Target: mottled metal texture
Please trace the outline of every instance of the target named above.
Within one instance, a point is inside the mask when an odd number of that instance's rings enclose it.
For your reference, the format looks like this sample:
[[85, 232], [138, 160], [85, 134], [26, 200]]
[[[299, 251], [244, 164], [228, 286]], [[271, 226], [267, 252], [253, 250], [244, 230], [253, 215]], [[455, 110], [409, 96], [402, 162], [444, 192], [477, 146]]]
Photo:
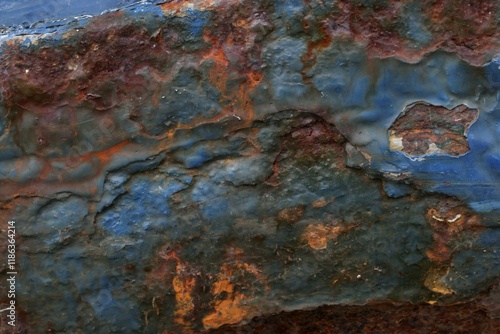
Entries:
[[[59, 24], [41, 23], [28, 30], [8, 29], [1, 39], [0, 86], [0, 228], [6, 230], [9, 219], [17, 223], [17, 332], [136, 333], [185, 333], [212, 330], [254, 330], [266, 333], [285, 332], [349, 331], [433, 331], [437, 319], [451, 319], [437, 331], [476, 332], [498, 330], [499, 306], [500, 121], [500, 9], [497, 1], [239, 1], [195, 0], [138, 4], [98, 16], [80, 18]], [[0, 291], [6, 291], [6, 233], [1, 233]], [[0, 327], [5, 332], [13, 331], [2, 316]], [[315, 323], [313, 330], [303, 325], [310, 316]], [[8, 302], [5, 294], [0, 295], [0, 309]], [[416, 322], [403, 322], [413, 314]], [[395, 308], [400, 313], [386, 318]]]

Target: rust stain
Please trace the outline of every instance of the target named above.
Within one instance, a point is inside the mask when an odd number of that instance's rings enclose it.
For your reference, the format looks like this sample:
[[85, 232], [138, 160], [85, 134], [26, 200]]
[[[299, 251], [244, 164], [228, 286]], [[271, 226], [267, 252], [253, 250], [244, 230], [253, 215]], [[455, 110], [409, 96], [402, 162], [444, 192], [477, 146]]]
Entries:
[[450, 110], [446, 108], [437, 106], [433, 106], [422, 102], [418, 102], [407, 107], [404, 112], [393, 124], [389, 130], [389, 143], [391, 149], [403, 152], [410, 156], [423, 156], [431, 154], [458, 156], [465, 154], [469, 151], [468, 141], [466, 136], [469, 128], [478, 118], [478, 110], [469, 108], [464, 105], [460, 105]]
[[196, 278], [189, 271], [186, 264], [178, 257], [176, 253], [172, 251], [162, 257], [166, 260], [172, 260], [176, 262], [176, 274], [172, 281], [172, 286], [175, 292], [176, 306], [174, 314], [174, 320], [177, 324], [189, 328], [191, 325], [190, 321], [193, 317], [195, 308], [194, 301], [193, 292], [196, 285]]
[[322, 208], [331, 203], [336, 199], [334, 198], [332, 198], [328, 200], [323, 197], [320, 198], [314, 201], [311, 205], [314, 208]]
[[428, 20], [431, 24], [425, 25], [431, 38], [427, 43], [418, 45], [398, 31], [397, 27], [404, 26], [406, 17], [402, 12], [406, 4], [402, 1], [386, 1], [373, 4], [356, 1], [340, 0], [338, 4], [340, 14], [333, 17], [341, 35], [367, 45], [368, 52], [375, 57], [394, 57], [414, 63], [420, 60], [425, 55], [438, 49], [456, 53], [471, 64], [480, 65], [493, 56], [497, 43], [497, 20], [494, 16], [498, 9], [494, 2], [486, 0], [469, 1], [453, 0], [426, 0], [421, 3], [421, 10], [422, 20]]
[[[272, 186], [279, 185], [281, 175], [289, 166], [286, 159], [292, 155], [296, 161], [301, 164], [301, 168], [317, 163], [317, 161], [326, 159], [331, 161], [331, 166], [337, 168], [345, 168], [345, 149], [343, 144], [345, 140], [341, 133], [335, 127], [316, 116], [309, 116], [299, 119], [290, 132], [285, 137], [281, 145], [281, 149], [275, 159], [273, 166], [273, 173], [267, 178], [266, 183]], [[317, 111], [321, 115], [321, 110]]]
[[[151, 37], [145, 29], [133, 23], [131, 19], [121, 12], [117, 12], [93, 19], [84, 33], [74, 33], [73, 38], [79, 41], [60, 48], [56, 48], [44, 46], [37, 49], [22, 50], [19, 45], [14, 44], [3, 55], [1, 69], [2, 86], [7, 107], [23, 106], [22, 108], [44, 113], [61, 103], [74, 107], [83, 102], [89, 103], [99, 110], [111, 107], [119, 95], [134, 92], [145, 83], [145, 78], [136, 70], [149, 67], [161, 71], [168, 60], [168, 51], [161, 39]], [[118, 95], [100, 93], [99, 89], [108, 90], [107, 82], [114, 78], [113, 82]]]
[[305, 229], [301, 236], [302, 240], [305, 240], [311, 248], [315, 250], [319, 250], [326, 249], [328, 241], [337, 238], [338, 235], [346, 229], [341, 226], [339, 226], [320, 224], [309, 224]]
[[217, 16], [214, 25], [215, 29], [204, 31], [204, 40], [211, 43], [211, 48], [202, 56], [202, 60], [212, 60], [213, 64], [209, 73], [209, 80], [221, 93], [220, 101], [226, 105], [225, 114], [231, 115], [242, 121], [240, 127], [249, 126], [254, 119], [254, 113], [252, 100], [250, 94], [261, 81], [263, 77], [260, 68], [260, 45], [256, 42], [257, 34], [253, 29], [255, 25], [267, 21], [258, 13], [258, 9], [250, 6], [244, 6], [237, 11], [236, 6], [226, 3], [217, 6], [216, 10], [224, 11], [223, 15]]
[[[397, 302], [393, 301], [383, 302], [370, 302], [364, 305], [355, 306], [339, 305], [322, 306], [317, 308], [272, 314], [261, 316], [244, 325], [225, 326], [207, 332], [211, 334], [229, 334], [250, 333], [255, 334], [288, 333], [314, 334], [321, 333], [447, 333], [451, 332], [470, 333], [497, 333], [500, 326], [500, 319], [491, 311], [485, 311], [477, 299], [471, 301], [449, 305], [430, 305], [426, 303]], [[498, 306], [498, 298], [493, 301]]]
[[186, 320], [193, 316], [192, 315], [194, 310], [194, 299], [192, 295], [195, 284], [195, 277], [185, 277], [180, 275], [180, 273], [173, 279], [172, 285], [176, 294], [176, 310], [174, 315], [176, 323], [186, 326], [190, 325], [190, 321]]
[[211, 289], [212, 299], [213, 312], [207, 315], [203, 319], [203, 324], [206, 329], [217, 328], [226, 324], [235, 324], [244, 320], [248, 320], [259, 314], [259, 310], [257, 306], [252, 306], [251, 303], [254, 298], [256, 282], [249, 283], [253, 281], [248, 279], [248, 274], [253, 275], [266, 292], [270, 288], [265, 284], [266, 279], [254, 265], [246, 263], [241, 260], [244, 256], [243, 251], [237, 248], [230, 248], [228, 251], [229, 262], [223, 264]]
[[[308, 41], [307, 49], [306, 53], [301, 56], [301, 60], [304, 66], [301, 72], [303, 80], [307, 83], [311, 82], [308, 72], [313, 68], [316, 63], [316, 54], [330, 45], [332, 41], [332, 37], [325, 24], [324, 23], [320, 25], [320, 30], [322, 34], [322, 37], [316, 40]], [[308, 23], [304, 22], [305, 29], [309, 28]]]
[[[152, 309], [148, 311], [148, 314], [159, 316], [170, 307], [165, 305], [166, 301], [166, 293], [171, 287], [175, 293], [175, 309], [171, 315], [173, 321], [183, 333], [192, 332], [196, 319], [200, 319], [206, 329], [216, 328], [226, 324], [231, 324], [250, 319], [258, 314], [259, 308], [251, 305], [257, 294], [270, 290], [266, 283], [266, 279], [255, 265], [244, 261], [245, 255], [241, 249], [234, 247], [228, 248], [224, 263], [220, 267], [217, 274], [205, 273], [197, 269], [181, 258], [178, 253], [178, 249], [168, 245], [159, 250], [159, 262], [155, 264], [155, 269], [147, 274], [146, 285], [153, 294]], [[205, 293], [205, 283], [211, 284], [210, 290]], [[250, 274], [255, 279], [249, 279]]]
[[182, 332], [190, 333], [193, 326], [192, 322], [195, 318], [196, 304], [195, 298], [196, 294], [195, 290], [199, 281], [198, 277], [199, 273], [187, 262], [181, 259], [177, 253], [177, 250], [171, 249], [169, 245], [159, 250], [159, 261], [154, 265], [155, 269], [148, 273], [146, 281], [146, 285], [153, 295], [151, 303], [151, 308], [145, 316], [147, 320], [150, 313], [158, 318], [167, 309], [172, 307], [165, 305], [168, 290], [175, 292], [175, 307], [172, 314], [170, 314], [172, 321], [182, 329]]
[[422, 7], [425, 11], [427, 17], [431, 20], [436, 40], [435, 45], [449, 51], [456, 52], [469, 62], [478, 65], [491, 51], [492, 46], [497, 44], [497, 36], [496, 32], [497, 20], [495, 16], [497, 9], [495, 2], [484, 0], [465, 1], [457, 0], [425, 0]]
[[454, 291], [448, 287], [447, 288], [446, 278], [450, 270], [450, 266], [434, 266], [430, 268], [424, 281], [424, 285], [430, 290], [444, 295], [451, 295]]
[[448, 262], [451, 258], [452, 254], [454, 250], [460, 242], [460, 234], [470, 231], [476, 234], [481, 228], [481, 224], [479, 216], [452, 200], [442, 200], [438, 208], [431, 208], [427, 211], [426, 220], [433, 230], [433, 238], [434, 242], [431, 248], [426, 251], [426, 255], [435, 262], [440, 264]]
[[[170, 53], [160, 34], [153, 36], [121, 11], [92, 19], [85, 30], [73, 30], [62, 37], [73, 40], [59, 47], [40, 45], [36, 47], [24, 48], [17, 43], [7, 44], [0, 63], [0, 73], [1, 89], [10, 129], [17, 145], [25, 151], [38, 157], [42, 165], [42, 171], [36, 178], [21, 185], [6, 181], [6, 186], [0, 190], [0, 195], [10, 197], [21, 194], [37, 194], [45, 187], [45, 193], [73, 187], [67, 175], [87, 161], [92, 167], [92, 175], [84, 177], [88, 181], [99, 176], [112, 159], [129, 154], [130, 143], [126, 140], [131, 135], [118, 125], [125, 107], [132, 117], [142, 103], [142, 99], [148, 91], [153, 92], [152, 103], [158, 98], [159, 87], [170, 77], [162, 73], [169, 69]], [[98, 190], [96, 185], [83, 185], [78, 188], [95, 194]], [[67, 168], [55, 170], [53, 164], [63, 165]]]
[[245, 299], [241, 293], [236, 293], [235, 295], [231, 294], [231, 300], [224, 300], [219, 303], [216, 307], [216, 313], [207, 316], [203, 319], [203, 323], [206, 329], [215, 328], [219, 327], [226, 324], [233, 324], [238, 323], [243, 320], [247, 318], [249, 313], [248, 307], [242, 307], [241, 305]]
[[235, 270], [242, 271], [248, 271], [254, 274], [254, 270], [249, 265], [242, 263], [235, 266], [230, 264], [224, 264], [221, 268], [221, 272], [217, 275], [217, 280], [212, 287], [212, 293], [215, 300], [214, 303], [214, 312], [209, 314], [203, 318], [203, 324], [206, 329], [217, 328], [226, 324], [233, 324], [238, 323], [245, 319], [249, 319], [249, 315], [257, 312], [257, 308], [249, 305], [244, 305], [252, 298], [240, 292], [235, 290], [235, 285], [232, 281]]
[[463, 237], [468, 235], [476, 236], [482, 228], [482, 224], [478, 215], [472, 212], [456, 200], [450, 199], [439, 201], [435, 207], [428, 209], [426, 216], [427, 223], [432, 227], [433, 233], [433, 243], [431, 247], [426, 250], [426, 255], [433, 263], [424, 281], [424, 285], [432, 291], [445, 295], [452, 294], [453, 290], [447, 286], [446, 278], [450, 270], [452, 257], [454, 252], [463, 247]]
[[166, 2], [159, 5], [165, 15], [175, 15], [179, 17], [183, 17], [187, 15], [186, 11], [195, 9], [202, 11], [213, 10], [216, 5], [216, 0], [187, 0], [189, 1], [181, 0], [173, 0], [175, 1]]
[[397, 15], [402, 3], [394, 1], [378, 4], [372, 9], [359, 2], [354, 2], [343, 0], [339, 2], [339, 7], [341, 14], [335, 20], [339, 26], [346, 26], [349, 28], [343, 31], [345, 35], [354, 38], [355, 42], [366, 43], [370, 53], [381, 57], [396, 56], [402, 53], [410, 59], [412, 55], [408, 52], [406, 55], [404, 48], [405, 41], [397, 31], [387, 29], [388, 26], [392, 26], [397, 23], [398, 15]]
[[298, 221], [302, 218], [305, 209], [304, 206], [296, 206], [298, 207], [293, 207], [284, 209], [280, 211], [276, 217], [276, 221], [280, 223], [283, 223], [292, 224]]

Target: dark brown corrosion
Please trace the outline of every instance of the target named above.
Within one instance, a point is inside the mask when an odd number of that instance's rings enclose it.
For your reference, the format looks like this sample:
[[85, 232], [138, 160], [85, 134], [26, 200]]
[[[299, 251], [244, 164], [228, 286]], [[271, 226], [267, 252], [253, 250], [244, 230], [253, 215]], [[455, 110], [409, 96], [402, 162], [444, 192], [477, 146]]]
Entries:
[[[342, 13], [334, 20], [340, 28], [358, 41], [366, 42], [369, 50], [373, 56], [384, 57], [397, 57], [412, 62], [416, 62], [427, 53], [440, 49], [459, 54], [465, 60], [476, 65], [480, 65], [493, 56], [498, 45], [498, 18], [496, 17], [498, 9], [498, 2], [487, 0], [464, 1], [456, 0], [431, 0], [410, 2], [406, 1], [349, 1], [345, 0], [338, 3]], [[422, 24], [421, 29], [425, 26], [427, 33], [425, 40], [419, 42], [412, 40], [410, 32], [411, 19], [420, 16]]]
[[[169, 51], [163, 40], [156, 35], [137, 25], [123, 13], [116, 13], [94, 20], [83, 32], [71, 31], [59, 46], [45, 45], [40, 41], [40, 45], [23, 50], [16, 43], [9, 46], [2, 58], [1, 69], [2, 95], [12, 127], [17, 130], [16, 141], [25, 153], [59, 158], [84, 153], [92, 150], [78, 146], [85, 140], [85, 127], [99, 125], [105, 133], [113, 131], [112, 137], [99, 144], [99, 138], [91, 138], [96, 150], [102, 150], [117, 144], [128, 136], [115, 123], [119, 113], [126, 110], [132, 118], [143, 98], [149, 97], [148, 91], [157, 92], [162, 78], [161, 70], [169, 64]], [[74, 152], [76, 146], [78, 152]]]
[[404, 112], [393, 124], [389, 130], [389, 139], [391, 149], [401, 151], [411, 156], [422, 156], [434, 153], [453, 156], [459, 156], [465, 154], [470, 150], [466, 136], [469, 128], [478, 116], [478, 110], [469, 108], [464, 105], [460, 105], [450, 110], [446, 108], [427, 104], [420, 102], [407, 107]]
[[[153, 149], [152, 155], [168, 147], [170, 139], [178, 128], [190, 128], [205, 123], [217, 122], [227, 117], [239, 120], [237, 127], [248, 126], [255, 118], [250, 94], [262, 79], [259, 42], [272, 28], [266, 13], [255, 2], [247, 6], [226, 5], [228, 10], [213, 12], [213, 7], [202, 9], [214, 22], [200, 30], [200, 37], [187, 33], [181, 19], [185, 14], [174, 11], [162, 24], [146, 25], [123, 12], [111, 13], [90, 20], [84, 29], [71, 29], [58, 40], [47, 37], [31, 36], [31, 46], [24, 48], [16, 37], [5, 45], [0, 64], [1, 93], [7, 116], [9, 133], [22, 154], [33, 158], [41, 172], [32, 174], [26, 189], [20, 189], [16, 183], [27, 181], [14, 177], [6, 181], [7, 186], [0, 192], [7, 197], [20, 193], [39, 193], [34, 188], [56, 181], [60, 184], [79, 178], [88, 180], [96, 177], [117, 159], [128, 159], [135, 136], [159, 136], [167, 140]], [[207, 111], [201, 107], [196, 110], [200, 115], [192, 115], [186, 111], [186, 118], [168, 122], [164, 120], [180, 110], [170, 106], [176, 98], [186, 98], [173, 92], [179, 80], [197, 84], [201, 93], [191, 92], [197, 98], [193, 105], [211, 100], [218, 107]], [[19, 170], [29, 169], [28, 162], [19, 160]], [[78, 172], [86, 167], [89, 171], [84, 175]], [[216, 97], [206, 97], [207, 90]]]
[[391, 304], [385, 303], [360, 306], [326, 306], [311, 310], [305, 310], [289, 312], [255, 318], [249, 324], [237, 326], [226, 326], [207, 332], [212, 334], [221, 333], [269, 333], [299, 333], [303, 334], [330, 333], [479, 333], [498, 333], [500, 329], [500, 319], [490, 318], [480, 302], [473, 301], [468, 303], [448, 306], [440, 306], [424, 304], [412, 305], [407, 303], [397, 304]]
[[[273, 174], [268, 178], [267, 182], [271, 184], [275, 184], [280, 181], [280, 177], [282, 166], [288, 168], [287, 164], [287, 160], [293, 157], [303, 164], [312, 164], [319, 159], [334, 159], [336, 167], [345, 168], [345, 165], [343, 157], [345, 152], [342, 144], [346, 140], [335, 127], [316, 117], [311, 117], [302, 118], [291, 133], [286, 136], [281, 146], [281, 150], [277, 156], [273, 166]], [[297, 208], [293, 209], [289, 208], [282, 213], [282, 220], [286, 221], [291, 220], [283, 218], [290, 216], [301, 216], [301, 211], [303, 214], [303, 209]]]

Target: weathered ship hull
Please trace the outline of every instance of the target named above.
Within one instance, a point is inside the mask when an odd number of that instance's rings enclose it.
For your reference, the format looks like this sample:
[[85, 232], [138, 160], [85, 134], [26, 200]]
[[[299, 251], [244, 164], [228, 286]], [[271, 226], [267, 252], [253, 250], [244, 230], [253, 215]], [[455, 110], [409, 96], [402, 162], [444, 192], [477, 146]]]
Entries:
[[[317, 332], [304, 325], [309, 319], [325, 331], [417, 331], [432, 327], [445, 311], [457, 315], [445, 331], [494, 331], [499, 327], [500, 162], [499, 133], [500, 107], [500, 9], [496, 1], [478, 1], [465, 6], [457, 1], [256, 1], [175, 1], [158, 4], [137, 4], [117, 11], [57, 24], [43, 23], [30, 28], [31, 34], [8, 31], [4, 33], [0, 67], [2, 102], [0, 109], [0, 225], [6, 232], [9, 220], [16, 223], [16, 328], [1, 317], [2, 331], [34, 332], [135, 333], [256, 330], [263, 332]], [[8, 234], [1, 235], [2, 277], [7, 277]], [[391, 319], [392, 304], [401, 312]], [[7, 308], [9, 302], [6, 292], [0, 299]], [[469, 310], [478, 316], [472, 321], [465, 313]], [[401, 322], [410, 315], [417, 317], [414, 322]], [[6, 280], [1, 280], [2, 291], [8, 291]], [[273, 316], [282, 311], [304, 312]]]

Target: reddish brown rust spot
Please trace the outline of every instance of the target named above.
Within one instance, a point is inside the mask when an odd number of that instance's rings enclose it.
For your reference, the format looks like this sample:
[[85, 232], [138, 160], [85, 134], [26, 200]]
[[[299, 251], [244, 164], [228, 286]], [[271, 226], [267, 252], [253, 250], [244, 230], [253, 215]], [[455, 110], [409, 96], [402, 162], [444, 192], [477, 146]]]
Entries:
[[366, 43], [371, 55], [377, 57], [395, 57], [412, 62], [417, 62], [426, 54], [441, 48], [447, 51], [455, 52], [468, 62], [479, 66], [492, 57], [498, 44], [496, 12], [498, 8], [493, 1], [484, 0], [474, 1], [446, 0], [427, 0], [411, 11], [416, 18], [420, 15], [422, 22], [431, 22], [425, 26], [429, 34], [429, 40], [423, 45], [419, 45], [401, 33], [407, 24], [403, 12], [408, 4], [403, 1], [381, 1], [376, 4], [366, 4], [360, 1], [341, 0], [338, 5], [340, 10], [340, 15], [334, 17], [335, 22], [342, 34], [353, 38], [357, 41]]
[[426, 218], [427, 223], [432, 227], [434, 244], [425, 252], [427, 256], [433, 263], [424, 281], [424, 285], [431, 290], [438, 293], [446, 295], [452, 294], [453, 290], [449, 288], [446, 279], [449, 272], [453, 253], [464, 247], [468, 236], [475, 237], [482, 228], [480, 219], [478, 215], [473, 213], [456, 200], [449, 199], [439, 201], [431, 208], [427, 211]]
[[312, 164], [316, 161], [324, 159], [331, 159], [337, 168], [345, 168], [345, 150], [342, 144], [345, 140], [338, 130], [333, 126], [316, 116], [310, 115], [311, 116], [302, 118], [299, 122], [285, 138], [282, 144], [282, 148], [275, 160], [273, 167], [273, 172], [267, 180], [268, 184], [274, 185], [279, 184], [281, 164], [285, 164], [288, 157], [293, 156], [300, 164]]
[[498, 45], [497, 28], [498, 23], [495, 14], [498, 9], [498, 2], [486, 0], [470, 0], [466, 1], [458, 0], [425, 0], [422, 6], [425, 10], [426, 15], [430, 18], [434, 30], [434, 34], [437, 39], [435, 43], [445, 50], [456, 52], [469, 62], [476, 64], [480, 64], [480, 59], [491, 54], [494, 46]]
[[304, 213], [304, 207], [302, 206], [296, 206], [298, 207], [293, 207], [284, 209], [279, 212], [276, 218], [276, 222], [283, 223], [292, 224], [300, 220]]
[[[301, 58], [302, 62], [304, 66], [302, 70], [302, 76], [305, 83], [310, 82], [310, 78], [307, 73], [313, 68], [316, 63], [317, 53], [323, 49], [328, 47], [332, 41], [332, 37], [330, 31], [327, 30], [326, 24], [322, 24], [320, 28], [321, 33], [321, 37], [314, 40], [308, 42], [307, 51]], [[307, 32], [307, 23], [304, 23], [305, 28]]]
[[301, 238], [314, 250], [318, 250], [327, 249], [328, 241], [336, 239], [340, 233], [345, 231], [347, 229], [345, 227], [339, 224], [328, 224], [314, 223], [307, 226], [302, 234]]
[[72, 30], [63, 37], [62, 45], [50, 45], [51, 41], [43, 41], [34, 46], [23, 48], [15, 42], [6, 47], [0, 65], [1, 90], [15, 141], [25, 154], [35, 154], [45, 159], [77, 156], [94, 151], [102, 151], [116, 145], [130, 135], [115, 123], [123, 122], [124, 109], [132, 117], [143, 103], [141, 99], [159, 90], [165, 79], [161, 72], [171, 63], [168, 49], [161, 34], [152, 34], [123, 13], [119, 12], [92, 19], [84, 31]]
[[426, 218], [427, 223], [432, 227], [434, 243], [431, 248], [426, 252], [428, 257], [433, 261], [440, 264], [450, 261], [453, 251], [458, 248], [461, 239], [460, 234], [472, 231], [475, 233], [481, 228], [481, 224], [479, 216], [473, 213], [460, 202], [450, 199], [440, 201], [432, 208], [427, 211]]
[[131, 18], [119, 12], [94, 19], [83, 32], [72, 31], [68, 38], [76, 40], [58, 47], [44, 46], [35, 47], [24, 50], [17, 44], [12, 44], [3, 56], [1, 67], [2, 90], [7, 107], [31, 110], [38, 114], [46, 114], [56, 107], [63, 105], [73, 107], [89, 105], [98, 110], [108, 110], [126, 96], [130, 97], [141, 93], [141, 88], [147, 83], [140, 71], [146, 69], [157, 71], [163, 68], [168, 62], [168, 49], [160, 36], [152, 37], [147, 30], [133, 23]]
[[470, 126], [474, 123], [478, 116], [478, 110], [469, 108], [464, 105], [460, 105], [451, 110], [443, 107], [435, 106], [420, 102], [410, 105], [398, 118], [389, 129], [389, 133], [390, 149], [401, 151], [411, 156], [422, 156], [432, 154], [455, 156], [461, 156], [469, 151], [469, 147], [466, 135]]

